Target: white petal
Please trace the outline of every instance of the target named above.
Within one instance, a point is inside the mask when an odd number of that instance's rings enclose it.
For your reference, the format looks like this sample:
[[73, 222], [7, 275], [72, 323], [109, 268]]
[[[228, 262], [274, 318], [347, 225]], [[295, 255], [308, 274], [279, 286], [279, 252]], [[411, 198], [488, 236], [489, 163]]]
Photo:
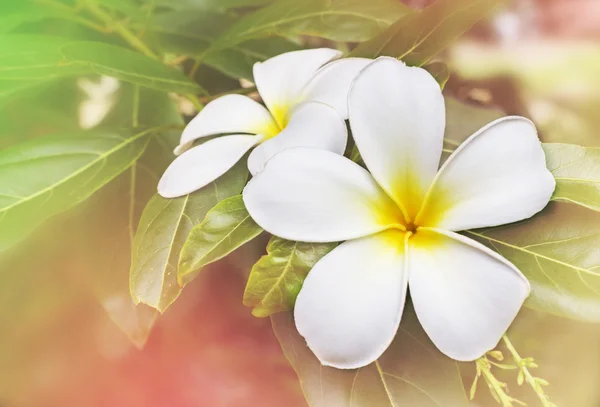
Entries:
[[441, 169], [433, 185], [418, 221], [422, 225], [457, 231], [467, 229], [500, 225], [526, 219], [538, 212], [546, 206], [555, 188], [555, 180], [546, 167], [545, 156], [534, 125], [527, 119], [520, 117], [507, 117], [496, 121], [485, 127], [465, 141], [452, 155]]
[[372, 59], [362, 58], [345, 58], [331, 62], [319, 69], [311, 80], [304, 89], [302, 93], [301, 99], [307, 101], [319, 101], [328, 104], [336, 109], [344, 119], [348, 119], [348, 94], [352, 82], [359, 72], [372, 62]]
[[389, 231], [359, 239], [345, 242], [321, 259], [309, 273], [300, 292], [295, 305], [295, 323], [300, 334], [305, 337], [308, 346], [324, 365], [345, 369], [362, 367], [374, 361], [388, 348], [394, 337], [399, 325], [406, 298], [407, 274], [404, 265], [404, 233], [397, 231]]
[[232, 135], [216, 138], [193, 148], [175, 159], [167, 169], [160, 180], [158, 187], [159, 194], [167, 199], [185, 195], [195, 191], [205, 186], [219, 177], [236, 164], [248, 150], [261, 141], [261, 136], [239, 135]]
[[411, 221], [416, 216], [426, 192], [437, 171], [442, 150], [445, 121], [444, 100], [439, 86], [433, 77], [426, 71], [420, 68], [408, 67], [398, 60], [382, 56], [369, 65], [358, 75], [353, 84], [349, 96], [349, 118], [353, 135], [364, 162], [380, 184], [406, 211]]
[[368, 172], [355, 163], [340, 155], [321, 149], [297, 147], [285, 150], [269, 160], [263, 171], [259, 173], [248, 183], [243, 193], [244, 202], [252, 218], [264, 229], [274, 235], [291, 240], [309, 242], [332, 242], [346, 240], [364, 236], [386, 229], [388, 225], [397, 223], [397, 207], [378, 185]]
[[476, 359], [495, 347], [514, 319], [530, 291], [529, 284], [523, 275], [509, 262], [477, 242], [452, 232], [421, 228], [409, 240], [408, 258], [409, 284], [412, 300], [419, 320], [427, 334], [438, 349], [451, 358], [461, 361], [468, 361]]
[[265, 163], [277, 153], [291, 147], [312, 147], [324, 149], [339, 154], [343, 154], [345, 150], [348, 136], [345, 122], [335, 109], [322, 103], [314, 102], [301, 104], [293, 110], [288, 124], [282, 132], [273, 138], [264, 142], [252, 151], [248, 161], [249, 170], [253, 175], [263, 170]]
[[269, 59], [261, 63], [256, 63], [253, 68], [254, 79], [260, 95], [280, 126], [284, 127], [286, 116], [292, 106], [299, 102], [300, 93], [318, 69], [326, 63], [342, 55], [341, 51], [325, 48], [287, 52]]
[[176, 151], [176, 155], [188, 149], [194, 140], [211, 135], [231, 133], [239, 133], [258, 134], [269, 136], [277, 134], [279, 129], [268, 110], [263, 106], [250, 98], [242, 95], [231, 94], [217, 98], [209, 103], [190, 122], [183, 131], [179, 147]]

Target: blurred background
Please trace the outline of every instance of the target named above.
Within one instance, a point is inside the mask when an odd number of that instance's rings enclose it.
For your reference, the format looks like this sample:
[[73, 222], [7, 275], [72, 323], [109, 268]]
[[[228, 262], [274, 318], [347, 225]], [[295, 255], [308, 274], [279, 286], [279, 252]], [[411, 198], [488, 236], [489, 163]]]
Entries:
[[[127, 289], [129, 257], [118, 249], [128, 240], [128, 228], [111, 226], [107, 220], [127, 214], [113, 197], [128, 193], [116, 182], [111, 191], [102, 191], [76, 210], [48, 221], [22, 250], [0, 263], [0, 407], [110, 406], [119, 407], [255, 406], [260, 407], [306, 406], [297, 378], [282, 354], [267, 319], [256, 319], [241, 303], [247, 270], [261, 253], [263, 241], [246, 247], [214, 266], [186, 288], [178, 301], [159, 318], [149, 310], [134, 310]], [[444, 92], [472, 104], [498, 107], [507, 113], [531, 117], [538, 125], [544, 141], [559, 141], [591, 146], [600, 146], [600, 0], [517, 0], [480, 23], [441, 56], [453, 72]], [[558, 407], [600, 407], [600, 327], [523, 310], [510, 334], [522, 355], [533, 356], [540, 366], [536, 373], [550, 382], [547, 392]], [[110, 96], [118, 84], [106, 78], [101, 81], [64, 81], [44, 94], [54, 97], [9, 101], [0, 114], [0, 147], [9, 145], [13, 134], [44, 135], [61, 124], [64, 115], [78, 115], [80, 127], [92, 125], [107, 115], [115, 114]], [[526, 386], [517, 386], [513, 375], [508, 378], [511, 394], [533, 406], [539, 405]], [[81, 218], [106, 235], [106, 242], [86, 241], [86, 228], [81, 227]], [[482, 384], [474, 406], [496, 406]], [[112, 212], [94, 216], [94, 206], [115, 202]], [[96, 256], [101, 276], [79, 257], [85, 255]], [[428, 0], [404, 0], [411, 7], [422, 8], [433, 2]], [[466, 387], [475, 368], [471, 364], [463, 366]], [[149, 325], [158, 318], [142, 350]], [[228, 89], [215, 81], [214, 91]], [[210, 75], [209, 68], [199, 74]]]

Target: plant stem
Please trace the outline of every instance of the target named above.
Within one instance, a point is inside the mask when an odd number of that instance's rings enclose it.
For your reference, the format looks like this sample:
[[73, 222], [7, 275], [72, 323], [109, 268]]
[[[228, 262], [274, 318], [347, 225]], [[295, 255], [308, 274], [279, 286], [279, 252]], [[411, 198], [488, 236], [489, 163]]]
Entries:
[[[99, 20], [111, 28], [123, 38], [130, 46], [147, 56], [156, 60], [160, 60], [159, 56], [156, 54], [127, 27], [119, 22], [114, 20], [111, 15], [103, 10], [92, 0], [83, 0], [86, 8]], [[199, 112], [203, 108], [203, 104], [199, 100], [197, 96], [193, 94], [183, 94], [196, 108]]]
[[542, 403], [543, 407], [554, 407], [554, 404], [550, 402], [549, 398], [545, 393], [543, 389], [539, 379], [534, 377], [529, 370], [526, 362], [519, 354], [507, 336], [508, 335], [504, 335], [503, 340], [509, 352], [510, 352], [518, 367], [524, 375], [525, 380], [533, 389]]
[[131, 31], [124, 25], [117, 21], [113, 20], [112, 16], [103, 10], [92, 0], [86, 0], [84, 4], [90, 13], [94, 15], [98, 19], [116, 32], [131, 46], [145, 55], [154, 59], [159, 59], [157, 55]]
[[489, 362], [485, 356], [475, 361], [475, 362], [489, 387], [498, 402], [504, 407], [513, 407], [513, 403], [515, 400], [511, 397], [507, 395], [504, 389], [505, 384], [501, 382], [492, 374], [491, 370], [491, 366]]

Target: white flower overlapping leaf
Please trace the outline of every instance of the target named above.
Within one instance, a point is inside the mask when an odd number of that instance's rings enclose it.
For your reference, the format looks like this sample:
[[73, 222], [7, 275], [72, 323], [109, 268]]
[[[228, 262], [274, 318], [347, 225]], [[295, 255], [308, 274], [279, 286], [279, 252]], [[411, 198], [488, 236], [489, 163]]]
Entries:
[[[223, 174], [244, 156], [250, 149], [254, 148], [248, 159], [248, 165], [251, 175], [261, 171], [269, 158], [286, 148], [299, 146], [320, 148], [343, 155], [347, 141], [347, 129], [344, 121], [347, 117], [347, 93], [353, 77], [371, 61], [363, 58], [338, 59], [342, 52], [332, 49], [322, 48], [289, 52], [254, 65], [254, 79], [259, 93], [267, 108], [247, 96], [233, 94], [220, 97], [209, 103], [188, 125], [183, 132], [180, 143], [174, 152], [179, 155], [165, 172], [159, 183], [158, 191], [163, 197], [172, 198], [188, 194], [203, 187]], [[217, 135], [222, 135], [195, 147], [190, 148], [197, 139]]]
[[495, 226], [529, 218], [546, 206], [555, 187], [555, 180], [546, 168], [544, 154], [534, 125], [523, 117], [507, 117], [491, 123], [465, 141], [439, 169], [445, 125], [444, 101], [438, 84], [425, 70], [406, 66], [395, 59], [382, 57], [369, 64], [354, 81], [348, 99], [350, 125], [358, 148], [369, 171], [340, 155], [313, 148], [291, 148], [275, 155], [249, 183], [243, 193], [244, 202], [255, 221], [268, 232], [286, 239], [308, 242], [344, 242], [318, 262], [308, 275], [297, 299], [295, 310], [296, 326], [322, 364], [340, 368], [357, 368], [375, 361], [391, 343], [399, 326], [408, 288], [420, 323], [433, 342], [445, 355], [460, 361], [474, 360], [494, 348], [515, 317], [530, 291], [529, 283], [516, 267], [481, 244], [457, 233], [465, 229]]

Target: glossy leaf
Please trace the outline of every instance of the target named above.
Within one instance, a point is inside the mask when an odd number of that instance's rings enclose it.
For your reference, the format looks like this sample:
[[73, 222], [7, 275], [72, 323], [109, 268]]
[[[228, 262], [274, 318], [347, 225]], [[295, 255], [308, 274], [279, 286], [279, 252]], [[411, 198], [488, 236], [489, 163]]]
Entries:
[[532, 289], [531, 295], [524, 305], [536, 309], [571, 318], [596, 322], [600, 321], [600, 214], [577, 205], [562, 203], [552, 203], [540, 213], [526, 221], [490, 229], [478, 230], [466, 232], [467, 236], [477, 239], [499, 253], [521, 270], [531, 283]]
[[198, 191], [186, 196], [174, 199], [165, 199], [156, 194], [145, 207], [134, 239], [132, 264], [130, 272], [130, 291], [135, 303], [144, 303], [163, 313], [178, 297], [182, 289], [177, 280], [177, 269], [182, 248], [191, 230], [203, 221], [208, 211], [221, 200], [240, 194], [247, 178], [246, 160], [242, 160], [237, 165], [215, 181]]
[[373, 0], [366, 2], [362, 0], [282, 0], [261, 9], [243, 18], [217, 39], [210, 49], [212, 51], [231, 47], [249, 40], [274, 35], [314, 35], [337, 41], [362, 41], [372, 37], [402, 16], [410, 12], [410, 8], [395, 0]]
[[112, 133], [87, 134], [83, 133], [69, 134], [62, 136], [44, 137], [20, 144], [0, 152], [0, 254], [34, 230], [41, 222], [54, 215], [70, 208], [88, 197], [125, 170], [140, 157], [146, 147], [151, 132], [144, 132], [131, 137], [126, 137]]
[[182, 249], [179, 262], [178, 277], [180, 283], [185, 284], [195, 277], [201, 268], [226, 256], [247, 242], [258, 236], [263, 230], [254, 221], [246, 209], [241, 194], [221, 201], [207, 213], [202, 223], [192, 229]]
[[596, 211], [600, 211], [600, 148], [584, 147], [569, 144], [547, 143], [544, 147], [548, 169], [553, 173], [557, 183], [552, 199], [555, 200], [575, 203]]
[[373, 58], [383, 55], [396, 57], [413, 66], [421, 66], [454, 42], [459, 37], [478, 21], [485, 16], [495, 7], [501, 4], [504, 0], [438, 0], [420, 12], [411, 14], [404, 17], [377, 36], [359, 45], [350, 55]]
[[395, 407], [399, 406], [422, 407], [465, 407], [469, 405], [466, 398], [457, 363], [440, 353], [430, 341], [420, 326], [411, 306], [406, 306], [398, 334], [386, 352], [375, 362], [365, 367], [354, 370], [341, 370], [322, 366], [306, 345], [305, 340], [297, 333], [291, 312], [278, 314], [272, 317], [273, 328], [286, 356], [295, 370], [300, 380], [309, 407]]
[[253, 308], [252, 312], [255, 317], [266, 317], [275, 313], [292, 309], [297, 296], [308, 273], [316, 263], [320, 259], [334, 248], [338, 244], [334, 243], [319, 244], [288, 241], [277, 237], [272, 237], [267, 247], [267, 254], [261, 257], [253, 267], [250, 274], [244, 295], [243, 304]]
[[158, 90], [183, 93], [196, 92], [202, 89], [179, 71], [141, 54], [121, 47], [97, 42], [86, 42], [48, 36], [26, 35], [0, 35], [0, 81], [7, 80], [41, 82], [61, 77], [95, 73], [114, 77], [118, 79]]

